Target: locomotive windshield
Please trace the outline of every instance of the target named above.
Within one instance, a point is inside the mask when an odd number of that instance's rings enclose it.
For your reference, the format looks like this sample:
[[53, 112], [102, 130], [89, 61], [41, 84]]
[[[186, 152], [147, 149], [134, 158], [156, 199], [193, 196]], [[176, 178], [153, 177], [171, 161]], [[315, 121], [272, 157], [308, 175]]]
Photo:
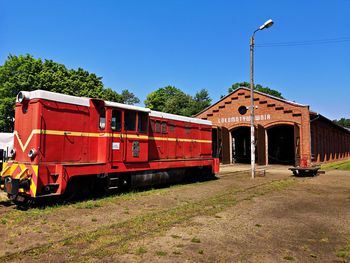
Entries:
[[125, 118], [124, 127], [125, 131], [135, 131], [136, 129], [136, 112], [132, 111], [125, 111], [124, 120]]

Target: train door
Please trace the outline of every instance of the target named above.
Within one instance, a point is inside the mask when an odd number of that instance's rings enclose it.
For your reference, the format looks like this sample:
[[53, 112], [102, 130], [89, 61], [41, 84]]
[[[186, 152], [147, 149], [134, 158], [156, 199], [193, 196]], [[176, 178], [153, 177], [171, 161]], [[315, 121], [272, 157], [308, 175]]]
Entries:
[[122, 111], [117, 109], [113, 109], [112, 112], [111, 123], [112, 139], [111, 150], [112, 162], [112, 166], [116, 165], [118, 163], [123, 161], [124, 149], [123, 145], [122, 126]]
[[144, 112], [127, 110], [124, 113], [124, 128], [125, 142], [124, 146], [125, 154], [125, 162], [147, 162], [148, 160], [148, 113]]

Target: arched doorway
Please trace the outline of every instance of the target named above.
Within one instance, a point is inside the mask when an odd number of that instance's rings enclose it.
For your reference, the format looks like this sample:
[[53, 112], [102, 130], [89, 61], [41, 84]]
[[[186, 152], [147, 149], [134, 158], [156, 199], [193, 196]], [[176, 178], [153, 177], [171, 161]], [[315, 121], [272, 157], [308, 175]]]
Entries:
[[232, 162], [235, 163], [250, 163], [251, 157], [250, 133], [250, 127], [243, 126], [235, 128], [231, 131], [232, 141]]
[[294, 125], [281, 124], [277, 125], [271, 127], [267, 130], [268, 144], [268, 164], [276, 164], [295, 165], [295, 151], [294, 142], [295, 138], [294, 133]]

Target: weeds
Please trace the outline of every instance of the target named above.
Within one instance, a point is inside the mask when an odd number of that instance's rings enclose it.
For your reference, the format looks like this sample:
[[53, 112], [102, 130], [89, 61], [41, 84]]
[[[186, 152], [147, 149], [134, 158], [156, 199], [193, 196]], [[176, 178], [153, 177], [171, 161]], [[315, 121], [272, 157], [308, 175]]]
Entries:
[[147, 249], [141, 246], [142, 247], [137, 248], [135, 252], [136, 255], [141, 255], [147, 253]]
[[161, 251], [156, 251], [156, 255], [159, 256], [166, 256], [167, 254], [167, 252]]
[[193, 237], [191, 240], [192, 243], [201, 243], [200, 239], [196, 237]]
[[349, 248], [347, 247], [343, 248], [342, 248], [336, 251], [336, 256], [344, 259], [347, 259], [349, 255]]

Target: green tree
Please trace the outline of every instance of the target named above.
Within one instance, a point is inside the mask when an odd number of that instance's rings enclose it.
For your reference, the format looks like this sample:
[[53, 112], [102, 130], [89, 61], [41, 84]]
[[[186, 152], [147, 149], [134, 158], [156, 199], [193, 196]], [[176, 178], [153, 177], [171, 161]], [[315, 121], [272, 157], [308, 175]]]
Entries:
[[185, 93], [179, 89], [173, 86], [166, 86], [148, 94], [146, 99], [144, 102], [146, 107], [155, 110], [175, 114], [186, 116], [191, 116], [199, 112], [210, 105], [211, 101], [208, 94], [207, 90], [203, 89], [196, 93], [197, 94], [193, 97]]
[[109, 88], [105, 88], [102, 82], [102, 78], [81, 68], [76, 69], [68, 69], [62, 64], [49, 60], [36, 59], [30, 55], [20, 56], [9, 55], [6, 61], [0, 67], [0, 132], [11, 132], [13, 128], [15, 98], [19, 91], [31, 91], [39, 89], [62, 93], [70, 95], [90, 97], [95, 98], [99, 98], [111, 101], [132, 103], [138, 100], [132, 93], [126, 98]]
[[208, 91], [206, 89], [202, 89], [196, 93], [194, 97], [193, 113], [192, 115], [196, 114], [200, 112], [205, 109], [211, 105], [212, 100], [209, 95]]
[[[257, 85], [254, 85], [254, 90], [265, 93], [271, 95], [272, 95], [279, 98], [284, 99], [284, 98], [280, 92], [273, 89], [271, 89], [267, 87], [265, 87], [259, 84], [255, 84]], [[237, 82], [239, 83], [235, 83], [228, 89], [228, 93], [230, 93], [239, 88], [239, 87], [243, 87], [250, 88], [250, 83], [248, 82]]]
[[342, 118], [338, 120], [333, 120], [333, 122], [343, 127], [350, 128], [350, 119], [344, 118]]
[[132, 93], [127, 90], [122, 90], [121, 97], [122, 102], [126, 104], [132, 105], [137, 104], [140, 102], [139, 98], [138, 98]]

